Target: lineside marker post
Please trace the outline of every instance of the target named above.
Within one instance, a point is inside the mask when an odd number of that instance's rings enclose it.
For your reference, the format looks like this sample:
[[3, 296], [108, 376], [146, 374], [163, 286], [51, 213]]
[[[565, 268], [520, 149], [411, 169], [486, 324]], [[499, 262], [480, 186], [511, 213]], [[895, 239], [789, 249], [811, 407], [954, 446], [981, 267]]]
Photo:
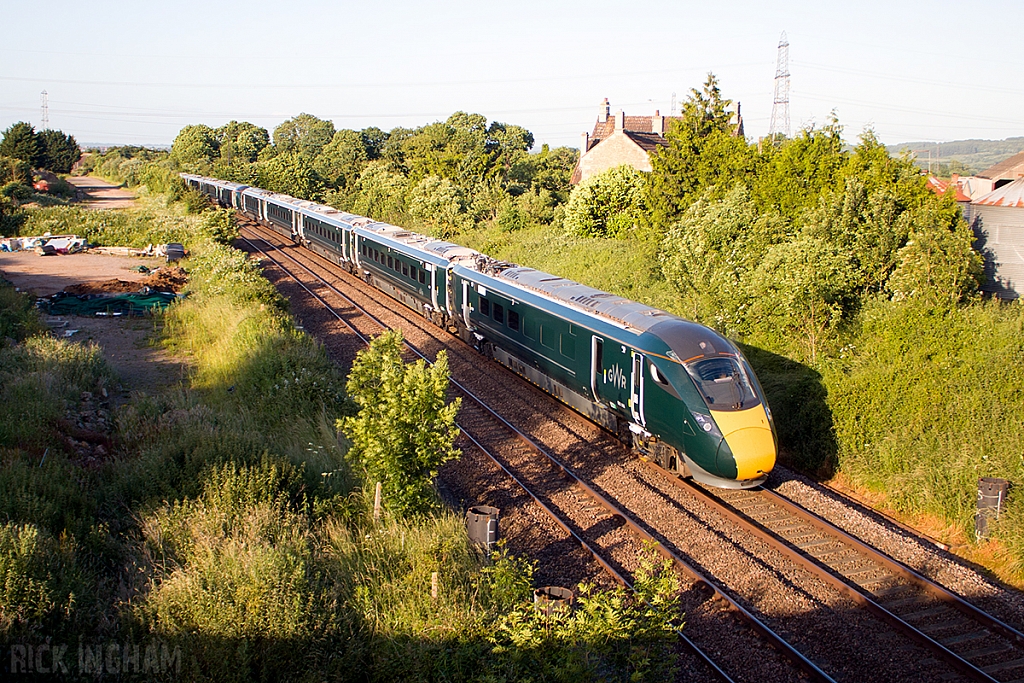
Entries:
[[376, 482], [375, 488], [373, 513], [374, 523], [379, 522], [381, 514], [382, 490], [382, 486], [381, 482]]

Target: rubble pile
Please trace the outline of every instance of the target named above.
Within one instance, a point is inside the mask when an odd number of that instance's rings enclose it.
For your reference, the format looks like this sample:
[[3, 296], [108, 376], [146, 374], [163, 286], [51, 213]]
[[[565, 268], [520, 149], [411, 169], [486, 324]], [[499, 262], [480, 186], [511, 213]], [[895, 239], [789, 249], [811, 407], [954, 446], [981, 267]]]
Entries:
[[106, 390], [102, 389], [99, 397], [90, 392], [82, 392], [78, 405], [66, 412], [65, 418], [56, 425], [67, 453], [84, 464], [96, 464], [110, 457], [114, 447], [112, 436], [114, 424]]

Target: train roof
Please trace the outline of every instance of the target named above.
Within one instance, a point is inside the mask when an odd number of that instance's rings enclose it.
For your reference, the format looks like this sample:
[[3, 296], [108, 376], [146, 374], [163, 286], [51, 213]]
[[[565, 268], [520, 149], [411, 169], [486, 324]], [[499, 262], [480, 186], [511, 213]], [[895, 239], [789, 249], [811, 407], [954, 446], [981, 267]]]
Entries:
[[375, 238], [388, 241], [415, 251], [423, 251], [439, 260], [451, 262], [463, 258], [475, 258], [484, 256], [478, 252], [463, 246], [439, 240], [433, 237], [410, 231], [384, 222], [370, 222], [364, 225], [357, 225], [361, 230], [371, 234]]
[[587, 313], [627, 327], [637, 332], [641, 333], [662, 322], [682, 319], [664, 311], [564, 278], [531, 268], [521, 267], [511, 267], [501, 271], [496, 277], [532, 291], [540, 293], [574, 308], [580, 309]]

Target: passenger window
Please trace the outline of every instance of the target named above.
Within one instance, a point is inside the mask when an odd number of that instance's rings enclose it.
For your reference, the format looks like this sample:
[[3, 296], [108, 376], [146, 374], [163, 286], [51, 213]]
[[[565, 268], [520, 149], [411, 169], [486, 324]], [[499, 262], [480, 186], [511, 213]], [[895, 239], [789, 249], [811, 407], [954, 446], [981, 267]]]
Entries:
[[426, 284], [426, 275], [425, 271], [421, 270], [420, 269], [419, 276], [419, 282], [422, 284]]
[[480, 296], [479, 302], [479, 306], [481, 315], [488, 316], [490, 315], [490, 302], [485, 298]]
[[387, 255], [387, 267], [392, 269], [394, 268], [394, 264], [393, 257], [389, 255], [388, 257]]
[[409, 269], [407, 265], [403, 263], [402, 268], [402, 272], [403, 276], [408, 277], [409, 275]]
[[508, 326], [513, 330], [517, 331], [520, 329], [520, 325], [519, 316], [517, 312], [509, 310], [507, 320]]
[[410, 266], [410, 278], [415, 282], [417, 278], [417, 268], [414, 266]]
[[493, 309], [493, 319], [499, 323], [504, 323], [504, 310], [502, 306], [498, 304], [494, 304]]

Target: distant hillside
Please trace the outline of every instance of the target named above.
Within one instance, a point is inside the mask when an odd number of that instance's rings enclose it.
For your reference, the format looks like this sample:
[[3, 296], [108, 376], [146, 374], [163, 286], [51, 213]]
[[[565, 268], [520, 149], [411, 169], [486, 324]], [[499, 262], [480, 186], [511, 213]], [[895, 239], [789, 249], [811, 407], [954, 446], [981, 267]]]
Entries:
[[[983, 170], [1019, 152], [1024, 151], [1024, 137], [1013, 137], [1002, 140], [987, 140], [975, 139], [961, 140], [942, 143], [921, 141], [900, 143], [886, 147], [890, 154], [897, 155], [906, 150], [913, 152], [920, 168], [928, 169], [930, 151], [933, 171], [943, 176], [954, 160], [965, 167], [958, 172], [972, 174]], [[940, 169], [937, 165], [945, 167]]]

